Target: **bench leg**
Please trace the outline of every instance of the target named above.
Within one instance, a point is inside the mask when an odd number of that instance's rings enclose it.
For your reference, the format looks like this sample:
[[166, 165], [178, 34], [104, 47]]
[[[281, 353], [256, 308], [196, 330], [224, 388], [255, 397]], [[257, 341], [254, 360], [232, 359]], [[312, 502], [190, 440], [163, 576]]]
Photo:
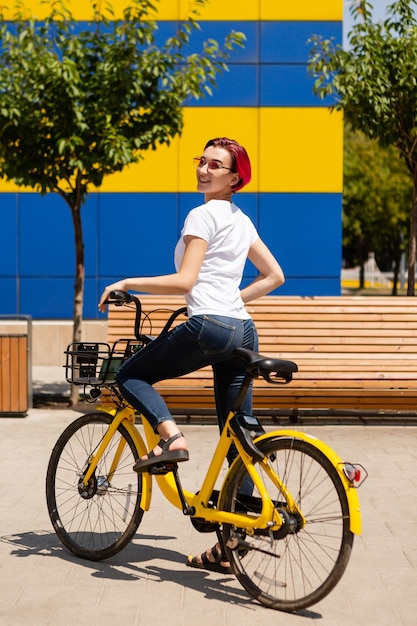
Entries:
[[299, 412], [298, 414], [298, 409], [292, 409], [290, 415], [290, 423], [294, 424], [298, 423], [298, 418]]

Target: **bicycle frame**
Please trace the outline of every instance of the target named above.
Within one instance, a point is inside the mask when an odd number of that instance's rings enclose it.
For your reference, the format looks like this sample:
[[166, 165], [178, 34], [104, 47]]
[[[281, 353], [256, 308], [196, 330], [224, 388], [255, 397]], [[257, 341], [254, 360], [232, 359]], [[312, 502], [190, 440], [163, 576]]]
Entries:
[[[202, 485], [197, 495], [183, 489], [186, 502], [193, 510], [193, 516], [219, 524], [233, 524], [249, 530], [270, 526], [272, 522], [278, 529], [282, 524], [282, 519], [275, 508], [251, 457], [246, 453], [230, 425], [230, 421], [235, 413], [231, 412], [218, 442]], [[224, 511], [220, 508], [210, 508], [208, 504], [232, 443], [236, 446], [240, 457], [260, 495], [262, 502], [262, 509], [259, 516], [253, 517]], [[120, 424], [124, 426], [132, 438], [140, 456], [144, 455], [158, 443], [159, 439], [145, 419], [142, 422], [148, 447], [146, 447], [142, 437], [135, 425], [135, 413], [131, 407], [119, 408], [108, 406], [100, 406], [96, 408], [114, 417], [98, 449], [91, 459], [83, 480], [86, 485], [96, 468], [100, 458]], [[361, 534], [361, 521], [359, 501], [356, 491], [343, 472], [343, 461], [331, 448], [318, 439], [301, 432], [290, 430], [278, 430], [261, 435], [254, 440], [255, 443], [271, 437], [284, 437], [304, 440], [318, 449], [327, 457], [337, 470], [346, 492], [349, 507], [350, 529], [354, 534]], [[161, 491], [167, 500], [177, 508], [183, 508], [173, 473], [162, 475], [155, 475], [156, 480]], [[285, 496], [290, 511], [297, 513], [305, 523], [304, 518], [294, 499], [280, 479], [264, 459], [259, 463], [277, 487]], [[145, 511], [150, 509], [152, 490], [152, 476], [147, 473], [142, 473], [143, 487], [140, 506]], [[109, 473], [109, 478], [115, 470], [124, 446], [122, 439], [116, 451]], [[219, 493], [219, 504], [224, 500], [224, 492], [227, 488], [227, 474]]]

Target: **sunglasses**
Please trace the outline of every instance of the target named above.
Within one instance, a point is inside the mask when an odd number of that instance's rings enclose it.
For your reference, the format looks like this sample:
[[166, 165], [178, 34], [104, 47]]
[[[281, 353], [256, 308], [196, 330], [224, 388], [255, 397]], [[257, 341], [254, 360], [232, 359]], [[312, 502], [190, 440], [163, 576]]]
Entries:
[[211, 160], [207, 161], [204, 157], [193, 157], [193, 163], [196, 168], [203, 168], [206, 164], [208, 169], [213, 171], [217, 170], [224, 169], [234, 172], [232, 168], [225, 167], [220, 161], [215, 160]]

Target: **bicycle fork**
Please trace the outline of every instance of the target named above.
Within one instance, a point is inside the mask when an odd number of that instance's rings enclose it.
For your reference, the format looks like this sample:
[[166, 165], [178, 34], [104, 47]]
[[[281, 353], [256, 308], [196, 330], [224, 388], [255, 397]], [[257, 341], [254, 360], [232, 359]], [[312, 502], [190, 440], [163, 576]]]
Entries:
[[[94, 455], [87, 460], [87, 466], [81, 482], [86, 489], [97, 467], [99, 461], [102, 457], [105, 451], [109, 445], [123, 419], [133, 420], [121, 411], [111, 422]], [[115, 453], [113, 459], [109, 472], [107, 474], [107, 480], [110, 482], [120, 459], [126, 442], [121, 438]]]

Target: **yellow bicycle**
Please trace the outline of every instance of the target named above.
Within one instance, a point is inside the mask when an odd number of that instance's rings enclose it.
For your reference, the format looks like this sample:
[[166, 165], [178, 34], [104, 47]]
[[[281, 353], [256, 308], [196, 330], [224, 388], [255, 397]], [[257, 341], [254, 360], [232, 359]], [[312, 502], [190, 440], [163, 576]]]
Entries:
[[[144, 419], [145, 443], [135, 424], [135, 410], [122, 399], [114, 376], [122, 360], [153, 339], [141, 332], [141, 304], [135, 296], [115, 292], [110, 297], [117, 303], [133, 302], [136, 307], [136, 340], [120, 340], [111, 347], [107, 344], [89, 343], [70, 344], [67, 350], [66, 372], [69, 381], [86, 387], [93, 398], [98, 398], [103, 387], [111, 393], [112, 401], [98, 406], [69, 425], [60, 436], [51, 454], [46, 479], [47, 506], [54, 529], [61, 542], [78, 557], [97, 561], [113, 556], [125, 547], [135, 535], [144, 513], [150, 509], [153, 477], [169, 502], [181, 509], [199, 532], [216, 532], [234, 573], [249, 595], [264, 606], [286, 611], [300, 610], [317, 602], [327, 595], [339, 581], [348, 563], [355, 535], [361, 532], [360, 506], [356, 488], [366, 478], [366, 471], [359, 465], [345, 462], [325, 443], [305, 433], [285, 429], [266, 433], [257, 418], [243, 414], [240, 408], [253, 379], [261, 375], [270, 383], [289, 383], [298, 366], [291, 361], [269, 358], [245, 349], [237, 349], [236, 354], [246, 362], [246, 377], [215, 449], [203, 483], [196, 494], [182, 488], [177, 463], [155, 465], [148, 473], [136, 473], [131, 470], [136, 460], [157, 444], [158, 438]], [[237, 456], [226, 472], [220, 488], [215, 489], [231, 445], [236, 446]], [[168, 330], [182, 309], [172, 315], [163, 332]]]

